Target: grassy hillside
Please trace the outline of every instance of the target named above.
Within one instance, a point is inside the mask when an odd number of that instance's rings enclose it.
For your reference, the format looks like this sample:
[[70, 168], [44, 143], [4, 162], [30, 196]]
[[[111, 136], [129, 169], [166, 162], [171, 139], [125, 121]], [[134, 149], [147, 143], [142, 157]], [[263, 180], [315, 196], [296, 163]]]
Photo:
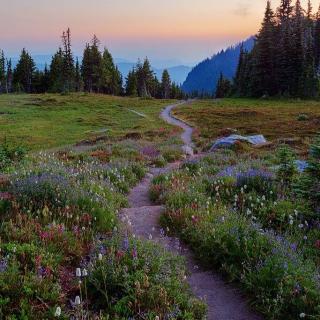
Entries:
[[256, 134], [264, 134], [268, 140], [272, 141], [276, 145], [286, 140], [298, 150], [302, 152], [306, 151], [311, 138], [320, 130], [320, 102], [314, 101], [288, 100], [265, 100], [243, 99], [225, 99], [223, 100], [207, 100], [195, 101], [187, 106], [176, 109], [175, 115], [185, 120], [196, 127], [195, 138], [201, 147], [209, 145], [215, 138], [225, 135], [233, 129], [237, 130], [241, 134], [247, 135]]
[[169, 128], [163, 121], [159, 120], [159, 114], [161, 109], [172, 101], [145, 100], [130, 98], [124, 98], [101, 95], [75, 94], [65, 96], [49, 94], [43, 95], [0, 95], [0, 137], [8, 140], [12, 144], [22, 144], [33, 150], [46, 149], [71, 144], [85, 139], [108, 138], [118, 138], [132, 135], [137, 136], [142, 135], [147, 139], [154, 138], [160, 136]]

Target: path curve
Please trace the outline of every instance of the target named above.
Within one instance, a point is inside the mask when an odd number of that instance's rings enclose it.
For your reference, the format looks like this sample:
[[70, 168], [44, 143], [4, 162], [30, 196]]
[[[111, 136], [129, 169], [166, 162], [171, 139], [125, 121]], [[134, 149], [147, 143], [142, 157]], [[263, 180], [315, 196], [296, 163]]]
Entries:
[[162, 113], [161, 111], [161, 116], [163, 120], [172, 125], [177, 126], [183, 129], [184, 130], [182, 134], [181, 133], [181, 138], [184, 144], [189, 147], [194, 148], [194, 145], [192, 141], [192, 134], [194, 129], [189, 125], [181, 120], [177, 118], [172, 115], [172, 110], [177, 107], [190, 102], [191, 101], [186, 101], [184, 102], [179, 103], [171, 105], [170, 105], [163, 109]]
[[[161, 215], [165, 209], [164, 206], [155, 206], [149, 198], [149, 188], [154, 176], [180, 168], [180, 162], [175, 162], [162, 169], [152, 168], [143, 180], [134, 188], [131, 191], [128, 198], [129, 204], [129, 208], [122, 210], [122, 218], [130, 223], [133, 233], [139, 237], [149, 239], [162, 245], [172, 252], [185, 257], [189, 274], [188, 281], [194, 294], [201, 299], [205, 300], [208, 306], [207, 320], [262, 320], [262, 318], [256, 314], [249, 308], [247, 299], [240, 290], [231, 285], [225, 283], [220, 275], [203, 269], [199, 267], [191, 251], [176, 238], [164, 236], [160, 229], [158, 222]], [[172, 109], [185, 103], [180, 103], [175, 105], [171, 105], [165, 108], [161, 115], [168, 123], [181, 127], [184, 131], [181, 137], [186, 146], [193, 146], [191, 138], [193, 129], [185, 123], [171, 116]]]

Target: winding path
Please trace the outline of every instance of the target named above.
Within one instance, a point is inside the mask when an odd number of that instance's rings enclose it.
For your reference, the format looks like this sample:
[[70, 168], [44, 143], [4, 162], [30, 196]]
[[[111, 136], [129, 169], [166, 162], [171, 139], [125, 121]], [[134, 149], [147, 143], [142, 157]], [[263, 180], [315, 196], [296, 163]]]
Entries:
[[[122, 217], [131, 223], [133, 233], [142, 238], [149, 239], [163, 245], [169, 250], [185, 257], [189, 273], [188, 281], [194, 294], [200, 298], [205, 300], [208, 306], [207, 320], [261, 320], [262, 318], [251, 311], [247, 303], [246, 297], [236, 288], [231, 285], [225, 283], [219, 274], [204, 270], [198, 266], [191, 251], [176, 238], [165, 236], [161, 233], [158, 223], [160, 216], [164, 209], [164, 206], [156, 206], [149, 200], [148, 191], [153, 177], [161, 173], [179, 168], [180, 163], [176, 162], [162, 169], [158, 169], [152, 168], [145, 178], [129, 193], [129, 203], [130, 207], [122, 211]], [[165, 108], [161, 114], [162, 118], [169, 123], [178, 126], [184, 130], [181, 137], [185, 145], [193, 148], [192, 137], [193, 128], [178, 119], [171, 116], [172, 109], [185, 103], [180, 103], [175, 105], [171, 105]]]

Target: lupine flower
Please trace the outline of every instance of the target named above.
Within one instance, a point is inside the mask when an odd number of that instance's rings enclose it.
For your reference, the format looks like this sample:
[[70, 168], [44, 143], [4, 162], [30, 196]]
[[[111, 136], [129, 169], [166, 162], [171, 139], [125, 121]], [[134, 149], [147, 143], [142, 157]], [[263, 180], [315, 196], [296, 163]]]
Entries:
[[98, 255], [98, 260], [101, 261], [102, 261], [103, 257], [103, 256], [100, 252]]
[[82, 271], [82, 276], [85, 277], [89, 274], [88, 273], [86, 269], [84, 268]]
[[6, 271], [8, 264], [8, 260], [5, 258], [4, 258], [0, 260], [0, 273], [2, 273]]
[[76, 275], [77, 277], [81, 277], [81, 269], [80, 268], [76, 268]]
[[76, 296], [75, 299], [74, 304], [76, 305], [80, 305], [81, 304], [81, 300], [79, 296]]

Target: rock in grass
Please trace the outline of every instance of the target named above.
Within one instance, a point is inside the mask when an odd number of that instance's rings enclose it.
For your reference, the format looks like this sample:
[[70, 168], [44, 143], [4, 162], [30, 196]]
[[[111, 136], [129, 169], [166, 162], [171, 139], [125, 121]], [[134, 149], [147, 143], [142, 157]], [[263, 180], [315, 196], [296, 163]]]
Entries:
[[193, 151], [192, 147], [186, 145], [182, 147], [182, 150], [184, 154], [188, 156], [192, 156], [194, 155], [194, 151]]
[[222, 148], [226, 148], [230, 147], [236, 143], [240, 141], [243, 142], [247, 142], [253, 145], [258, 145], [265, 144], [268, 142], [267, 141], [263, 135], [243, 136], [234, 134], [227, 137], [221, 138], [216, 140], [216, 141], [211, 148], [210, 151], [214, 151], [215, 149]]

